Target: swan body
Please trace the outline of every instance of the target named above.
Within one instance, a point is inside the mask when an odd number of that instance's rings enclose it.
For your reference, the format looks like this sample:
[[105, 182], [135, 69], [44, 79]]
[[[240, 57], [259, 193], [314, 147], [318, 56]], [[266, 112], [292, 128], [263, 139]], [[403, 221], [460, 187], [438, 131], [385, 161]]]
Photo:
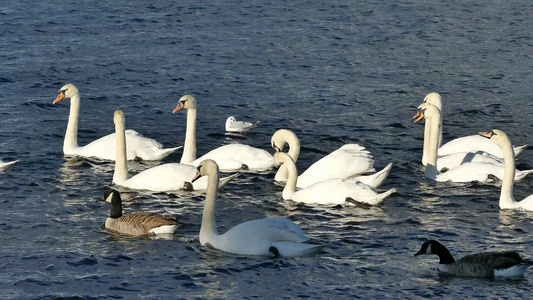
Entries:
[[215, 205], [219, 179], [219, 170], [215, 161], [211, 160], [205, 160], [199, 164], [197, 173], [192, 180], [194, 181], [202, 176], [206, 175], [208, 179], [208, 186], [199, 237], [201, 245], [209, 245], [215, 248], [226, 252], [244, 255], [279, 256], [285, 257], [290, 256], [306, 256], [316, 254], [322, 250], [323, 246], [309, 243], [307, 238], [301, 228], [286, 218], [282, 217], [267, 218], [249, 221], [240, 224], [234, 227], [222, 234], [217, 233], [215, 219]]
[[443, 275], [466, 277], [480, 277], [484, 278], [505, 277], [515, 278], [523, 276], [526, 270], [533, 262], [522, 258], [519, 253], [514, 251], [500, 252], [487, 252], [468, 255], [456, 261], [446, 247], [437, 241], [431, 240], [425, 242], [415, 256], [426, 254], [434, 254], [439, 256], [439, 260], [438, 271]]
[[255, 123], [241, 121], [235, 120], [237, 119], [233, 116], [229, 116], [231, 117], [228, 117], [225, 124], [225, 128], [226, 132], [231, 132], [242, 133], [247, 132], [252, 128], [256, 126], [260, 121], [254, 122]]
[[123, 234], [135, 236], [139, 236], [155, 234], [172, 234], [177, 228], [180, 225], [174, 217], [143, 213], [134, 213], [127, 215], [122, 215], [122, 201], [119, 192], [113, 189], [106, 192], [104, 196], [105, 200], [111, 198], [110, 202], [112, 206], [110, 216], [106, 219], [105, 228]]
[[[365, 148], [357, 144], [346, 144], [314, 163], [298, 177], [297, 184], [297, 188], [305, 188], [317, 182], [333, 178], [344, 178], [353, 177], [375, 188], [379, 186], [388, 175], [392, 165], [389, 165], [378, 173], [361, 176], [362, 174], [375, 171], [374, 167], [374, 161], [369, 151]], [[289, 147], [288, 153], [295, 163], [299, 157], [300, 147], [300, 143], [298, 138], [292, 131], [285, 129], [280, 129], [274, 133], [271, 139], [272, 147], [277, 151], [281, 151], [287, 143]], [[288, 177], [287, 166], [281, 165], [274, 179], [281, 182], [287, 181]]]
[[[203, 190], [207, 189], [207, 179], [202, 179], [191, 184], [190, 180], [196, 173], [196, 168], [190, 165], [174, 163], [169, 163], [156, 166], [143, 171], [130, 178], [127, 168], [126, 153], [126, 144], [124, 128], [125, 126], [125, 118], [122, 111], [115, 111], [114, 116], [114, 120], [117, 140], [116, 143], [116, 161], [113, 179], [113, 183], [122, 186], [133, 189], [147, 190], [161, 192], [167, 191], [188, 190]], [[237, 175], [227, 177], [221, 179], [220, 186], [223, 186]]]
[[[438, 147], [438, 155], [441, 156], [449, 155], [454, 153], [463, 152], [485, 153], [490, 154], [492, 158], [503, 159], [503, 153], [499, 147], [478, 135], [471, 135], [454, 139], [454, 140], [448, 142], [441, 146], [442, 138], [442, 118], [441, 116]], [[423, 102], [434, 105], [442, 112], [442, 99], [439, 93], [432, 92], [426, 95]], [[514, 148], [515, 155], [517, 155], [523, 151], [528, 145], [519, 146]], [[426, 124], [425, 133], [425, 139], [428, 138], [430, 129], [428, 124]], [[427, 162], [427, 154], [424, 152], [423, 159], [424, 166]], [[479, 161], [483, 160], [482, 156], [475, 158]], [[442, 167], [448, 168], [452, 168], [452, 165], [448, 166], [443, 165]]]
[[386, 192], [380, 194], [373, 188], [359, 181], [351, 182], [345, 179], [337, 178], [333, 178], [318, 182], [300, 190], [296, 191], [297, 181], [297, 170], [293, 160], [287, 153], [281, 152], [276, 152], [274, 156], [275, 165], [285, 165], [288, 172], [288, 179], [282, 194], [283, 199], [306, 203], [329, 204], [341, 204], [358, 202], [372, 205], [376, 205], [382, 202], [388, 196], [397, 190], [391, 189]]
[[174, 113], [184, 108], [187, 110], [187, 121], [185, 142], [182, 157], [180, 162], [184, 164], [190, 164], [196, 166], [205, 159], [211, 159], [217, 162], [221, 171], [226, 172], [245, 170], [250, 171], [263, 171], [273, 168], [273, 157], [267, 151], [242, 144], [231, 144], [222, 146], [211, 151], [197, 159], [196, 156], [196, 126], [197, 110], [196, 101], [194, 97], [190, 95], [185, 95], [179, 99], [177, 107], [172, 111]]
[[[77, 138], [80, 103], [80, 96], [76, 87], [72, 84], [67, 84], [61, 88], [57, 97], [53, 102], [53, 105], [65, 98], [70, 98], [70, 111], [68, 123], [63, 146], [63, 151], [65, 155], [75, 156], [90, 157], [106, 160], [115, 160], [116, 137], [114, 133], [107, 135], [84, 146], [78, 146]], [[178, 147], [163, 149], [162, 145], [154, 139], [147, 138], [133, 130], [126, 130], [126, 138], [128, 146], [126, 155], [128, 160], [138, 159], [147, 160], [161, 160], [182, 147]]]
[[4, 162], [0, 160], [0, 172], [3, 172], [13, 165], [17, 163], [19, 160], [12, 161], [8, 162]]
[[515, 168], [515, 159], [511, 143], [507, 135], [501, 130], [494, 129], [494, 130], [487, 132], [480, 132], [480, 135], [491, 140], [500, 147], [504, 155], [504, 159], [505, 165], [504, 170], [504, 174], [499, 202], [500, 209], [520, 209], [533, 211], [533, 194], [520, 201], [515, 201], [513, 194], [513, 188], [516, 169]]
[[[419, 106], [416, 118], [415, 123], [425, 118], [431, 129], [429, 136], [429, 142], [424, 146], [429, 148], [428, 152], [428, 163], [426, 166], [425, 176], [430, 179], [442, 182], [448, 181], [457, 182], [467, 182], [476, 181], [484, 183], [493, 181], [495, 177], [501, 181], [504, 176], [504, 167], [500, 164], [495, 164], [487, 162], [467, 162], [450, 169], [443, 174], [436, 168], [437, 164], [437, 155], [438, 133], [440, 121], [440, 111], [435, 105], [424, 103]], [[523, 178], [527, 175], [533, 172], [533, 170], [516, 171], [515, 181]]]

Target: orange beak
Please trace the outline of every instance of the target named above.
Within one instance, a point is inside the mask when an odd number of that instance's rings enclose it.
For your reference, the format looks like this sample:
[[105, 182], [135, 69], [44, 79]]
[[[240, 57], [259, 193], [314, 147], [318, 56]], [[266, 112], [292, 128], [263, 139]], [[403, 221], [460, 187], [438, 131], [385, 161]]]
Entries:
[[492, 132], [490, 131], [486, 131], [488, 132], [479, 132], [478, 134], [482, 136], [490, 139], [492, 136]]
[[173, 111], [173, 113], [175, 113], [183, 108], [184, 108], [184, 104], [183, 102], [179, 102], [177, 106]]
[[57, 97], [53, 102], [53, 104], [55, 104], [65, 98], [65, 93], [64, 91], [60, 91]]
[[418, 122], [424, 118], [424, 114], [419, 109], [416, 114], [415, 113], [415, 117], [414, 115], [411, 120], [414, 120], [413, 123], [417, 123]]
[[191, 181], [193, 183], [202, 176], [201, 175], [201, 174], [199, 170], [198, 170], [195, 175]]

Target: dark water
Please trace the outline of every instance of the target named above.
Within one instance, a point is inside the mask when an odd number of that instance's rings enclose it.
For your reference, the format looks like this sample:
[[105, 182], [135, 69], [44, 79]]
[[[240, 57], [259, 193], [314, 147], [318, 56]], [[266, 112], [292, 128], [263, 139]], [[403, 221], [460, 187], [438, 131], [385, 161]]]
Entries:
[[[528, 1], [278, 1], [164, 1], [153, 3], [141, 1], [115, 1], [111, 4], [75, 1], [8, 1], [0, 5], [0, 159], [21, 161], [0, 177], [0, 299], [48, 299], [58, 297], [151, 299], [188, 298], [469, 298], [482, 295], [491, 298], [527, 298], [533, 291], [531, 270], [519, 281], [442, 278], [435, 273], [436, 257], [412, 257], [424, 240], [431, 238], [443, 241], [457, 257], [477, 251], [516, 249], [532, 257], [532, 213], [498, 210], [498, 186], [437, 184], [424, 178], [420, 164], [423, 128], [408, 122], [426, 93], [440, 91], [444, 102], [444, 140], [495, 128], [506, 131], [515, 145], [532, 144], [533, 80], [533, 4]], [[281, 188], [273, 183], [273, 174], [244, 174], [222, 191], [216, 207], [220, 233], [245, 220], [278, 215], [287, 216], [301, 226], [311, 238], [328, 246], [323, 254], [308, 258], [275, 259], [237, 256], [202, 248], [197, 240], [204, 196], [191, 194], [180, 195], [127, 193], [126, 210], [174, 214], [186, 223], [170, 241], [114, 236], [102, 230], [110, 205], [96, 200], [111, 183], [113, 164], [73, 163], [63, 158], [62, 145], [68, 114], [68, 104], [51, 105], [60, 87], [69, 82], [76, 84], [82, 95], [79, 141], [82, 145], [113, 131], [112, 114], [117, 108], [125, 111], [128, 126], [170, 147], [184, 143], [185, 114], [172, 115], [171, 111], [184, 93], [195, 94], [199, 103], [198, 154], [234, 140], [269, 150], [271, 133], [280, 128], [290, 128], [299, 135], [303, 147], [298, 164], [300, 170], [344, 143], [360, 143], [372, 151], [378, 169], [393, 161], [394, 167], [383, 188], [396, 187], [399, 192], [374, 209], [309, 206], [281, 201]], [[224, 136], [224, 120], [231, 114], [248, 121], [261, 120], [261, 124], [245, 137]], [[533, 178], [527, 177], [514, 187], [517, 200], [533, 192]], [[527, 149], [517, 162], [520, 169], [533, 168], [533, 152]], [[155, 163], [130, 163], [130, 169], [142, 170]], [[166, 158], [166, 162], [179, 161], [181, 152]]]

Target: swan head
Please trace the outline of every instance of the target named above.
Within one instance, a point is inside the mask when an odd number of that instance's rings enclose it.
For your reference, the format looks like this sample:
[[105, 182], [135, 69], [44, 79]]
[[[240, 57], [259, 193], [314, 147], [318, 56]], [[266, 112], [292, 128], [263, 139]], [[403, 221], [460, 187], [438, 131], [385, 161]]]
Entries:
[[413, 123], [417, 123], [423, 119], [430, 118], [435, 115], [440, 114], [440, 110], [435, 105], [427, 103], [423, 103], [419, 105], [417, 109], [417, 113], [412, 117]]
[[111, 209], [110, 218], [118, 218], [122, 216], [122, 200], [119, 192], [113, 189], [108, 189], [104, 194], [104, 198], [106, 202], [111, 202]]
[[485, 132], [479, 132], [479, 135], [490, 139], [495, 142], [498, 146], [500, 146], [505, 143], [509, 140], [508, 136], [502, 131], [497, 129], [495, 129]]
[[178, 102], [178, 104], [174, 110], [173, 109], [173, 113], [175, 113], [180, 110], [184, 108], [188, 110], [189, 109], [196, 109], [196, 102], [195, 98], [191, 95], [183, 95]]
[[442, 99], [439, 93], [433, 92], [428, 94], [427, 94], [423, 101], [423, 103], [428, 103], [434, 105], [441, 110], [442, 108]]
[[116, 125], [120, 124], [124, 124], [125, 122], [125, 118], [124, 113], [120, 110], [118, 110], [114, 112], [114, 124]]
[[72, 84], [66, 84], [60, 89], [58, 95], [54, 101], [53, 100], [53, 104], [55, 104], [65, 98], [71, 98], [79, 94], [79, 92], [77, 88]]
[[205, 175], [209, 175], [218, 174], [219, 172], [219, 168], [216, 162], [210, 159], [206, 159], [199, 164], [197, 168], [197, 171], [195, 175], [192, 179], [191, 182], [195, 183], [194, 182], [201, 177]]
[[284, 147], [289, 141], [289, 140], [293, 141], [297, 141], [298, 140], [296, 136], [292, 131], [285, 129], [280, 129], [273, 134], [271, 138], [271, 144], [273, 149], [277, 152], [282, 151]]

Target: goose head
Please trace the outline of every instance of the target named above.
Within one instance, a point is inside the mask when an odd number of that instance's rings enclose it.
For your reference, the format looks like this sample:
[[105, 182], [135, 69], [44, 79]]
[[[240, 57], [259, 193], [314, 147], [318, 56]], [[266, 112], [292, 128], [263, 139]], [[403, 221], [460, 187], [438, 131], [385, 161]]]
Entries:
[[442, 109], [442, 99], [439, 93], [433, 92], [428, 94], [427, 94], [423, 101], [423, 103], [428, 103], [436, 106], [437, 108]]
[[195, 98], [191, 95], [183, 95], [178, 102], [178, 104], [174, 110], [173, 109], [173, 113], [175, 113], [180, 110], [184, 108], [188, 110], [189, 109], [196, 109], [196, 102]]
[[79, 94], [79, 92], [77, 88], [72, 84], [66, 84], [60, 89], [58, 95], [54, 101], [53, 100], [53, 104], [55, 104], [65, 98], [71, 98]]
[[122, 216], [122, 200], [119, 192], [113, 189], [109, 189], [111, 190], [107, 190], [104, 194], [104, 198], [106, 202], [111, 202], [111, 207], [110, 218], [114, 218], [112, 219], [118, 218]]

